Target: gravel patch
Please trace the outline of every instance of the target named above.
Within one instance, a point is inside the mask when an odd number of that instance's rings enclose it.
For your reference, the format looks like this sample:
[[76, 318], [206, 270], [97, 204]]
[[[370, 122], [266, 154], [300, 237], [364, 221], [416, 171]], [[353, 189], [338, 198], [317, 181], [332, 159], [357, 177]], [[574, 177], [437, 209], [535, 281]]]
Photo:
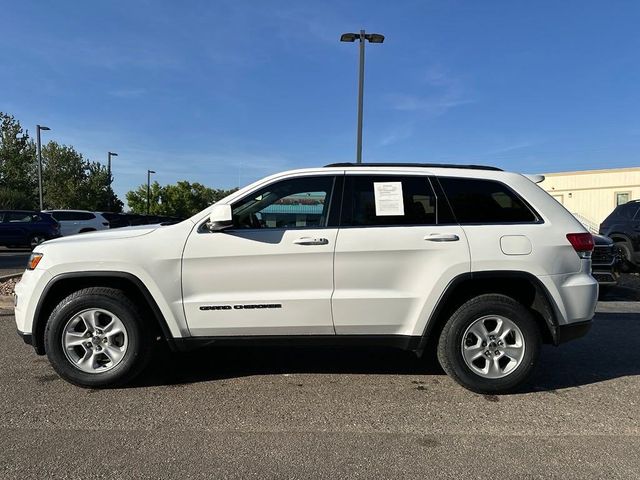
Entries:
[[5, 281], [1, 282], [0, 283], [0, 295], [11, 295], [13, 294], [15, 285], [19, 282], [19, 278], [12, 278]]

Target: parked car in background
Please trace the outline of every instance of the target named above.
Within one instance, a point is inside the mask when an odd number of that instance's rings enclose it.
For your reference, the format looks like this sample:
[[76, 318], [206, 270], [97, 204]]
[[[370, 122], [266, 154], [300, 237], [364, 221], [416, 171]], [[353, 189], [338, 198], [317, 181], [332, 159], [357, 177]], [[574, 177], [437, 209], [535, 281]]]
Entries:
[[49, 214], [35, 211], [19, 210], [0, 210], [0, 245], [10, 247], [28, 247], [33, 248], [44, 241], [55, 238], [60, 237], [60, 226]]
[[604, 235], [612, 239], [616, 246], [619, 248], [622, 259], [620, 263], [620, 271], [627, 272], [637, 269], [640, 265], [640, 200], [633, 200], [617, 206], [613, 211], [601, 224], [599, 230], [600, 235]]
[[130, 226], [131, 224], [127, 214], [111, 212], [99, 212], [109, 223], [109, 228], [113, 229], [114, 228], [118, 228]]
[[62, 236], [74, 235], [75, 234], [103, 230], [109, 228], [109, 221], [100, 214], [101, 213], [79, 210], [46, 210], [60, 225], [60, 229]]
[[601, 288], [616, 285], [618, 281], [617, 265], [619, 261], [618, 249], [615, 245], [613, 240], [605, 236], [599, 235], [593, 235], [594, 243], [594, 249], [592, 253], [592, 275], [598, 282]]
[[147, 215], [129, 213], [99, 212], [109, 223], [111, 229], [131, 226], [160, 224], [168, 224], [177, 223], [185, 219], [182, 218], [165, 216]]

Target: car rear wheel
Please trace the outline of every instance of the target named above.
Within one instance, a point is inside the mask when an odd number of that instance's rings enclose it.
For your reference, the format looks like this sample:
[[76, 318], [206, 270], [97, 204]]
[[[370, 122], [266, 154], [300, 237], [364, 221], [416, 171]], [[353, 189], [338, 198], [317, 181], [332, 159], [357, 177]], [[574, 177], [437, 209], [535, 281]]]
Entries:
[[438, 359], [443, 369], [458, 383], [468, 389], [478, 393], [503, 393], [513, 390], [524, 382], [530, 375], [533, 370], [539, 354], [541, 342], [541, 335], [537, 324], [530, 311], [521, 304], [508, 296], [497, 294], [485, 294], [471, 299], [457, 309], [443, 328], [438, 345]]
[[53, 367], [60, 376], [73, 384], [84, 387], [109, 387], [121, 385], [130, 381], [145, 367], [150, 355], [150, 331], [144, 328], [144, 319], [137, 307], [127, 298], [125, 293], [117, 289], [102, 287], [91, 287], [74, 292], [59, 303], [50, 316], [45, 331], [45, 348], [49, 359]]
[[618, 249], [621, 257], [621, 260], [618, 267], [621, 272], [626, 273], [632, 272], [634, 269], [634, 265], [631, 260], [631, 248], [629, 243], [625, 241], [617, 242], [616, 241], [615, 245]]
[[41, 243], [45, 241], [46, 241], [46, 239], [43, 235], [39, 234], [35, 234], [30, 237], [29, 241], [29, 245], [32, 249], [36, 247]]

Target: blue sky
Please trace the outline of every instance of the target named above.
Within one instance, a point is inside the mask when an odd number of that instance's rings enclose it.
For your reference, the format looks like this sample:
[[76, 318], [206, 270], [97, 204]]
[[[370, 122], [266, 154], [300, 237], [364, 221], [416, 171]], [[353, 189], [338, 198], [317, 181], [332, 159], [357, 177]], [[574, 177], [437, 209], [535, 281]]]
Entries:
[[3, 33], [0, 51], [0, 110], [15, 114], [32, 133], [37, 122], [53, 128], [43, 137], [74, 146], [92, 160], [105, 161], [108, 150], [120, 153], [113, 164], [114, 188], [122, 199], [126, 191], [146, 181], [146, 168], [157, 170], [156, 179], [163, 184], [185, 179], [220, 188], [237, 186], [284, 169], [355, 159], [355, 141], [358, 50], [356, 44], [339, 43], [339, 34], [364, 28], [387, 36], [383, 45], [367, 45], [363, 161], [485, 163], [524, 173], [633, 166], [640, 165], [640, 3], [635, 1], [358, 1], [173, 1], [45, 2], [0, 0]]

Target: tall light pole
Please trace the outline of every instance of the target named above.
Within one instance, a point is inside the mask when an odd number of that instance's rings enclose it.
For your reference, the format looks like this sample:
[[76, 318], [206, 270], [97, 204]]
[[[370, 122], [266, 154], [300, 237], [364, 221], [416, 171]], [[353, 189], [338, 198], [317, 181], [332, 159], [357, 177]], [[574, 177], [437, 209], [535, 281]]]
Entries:
[[342, 42], [355, 42], [356, 39], [359, 39], [359, 84], [358, 103], [357, 138], [357, 155], [356, 159], [357, 163], [362, 163], [362, 137], [363, 115], [363, 97], [364, 75], [365, 45], [365, 40], [371, 43], [383, 43], [385, 36], [376, 33], [370, 34], [365, 33], [365, 30], [360, 30], [360, 33], [345, 33], [341, 35], [340, 40]]
[[115, 156], [118, 156], [118, 154], [113, 152], [108, 152], [108, 183], [107, 187], [108, 199], [108, 209], [110, 212], [111, 208], [111, 196], [109, 192], [112, 183], [111, 166], [111, 158]]
[[38, 175], [39, 197], [39, 207], [41, 212], [43, 209], [43, 195], [42, 172], [42, 166], [41, 143], [41, 131], [47, 131], [51, 129], [45, 126], [37, 125], [37, 146], [38, 168]]
[[147, 170], [147, 215], [149, 215], [150, 207], [150, 176], [151, 174], [155, 174], [156, 172], [151, 170]]

